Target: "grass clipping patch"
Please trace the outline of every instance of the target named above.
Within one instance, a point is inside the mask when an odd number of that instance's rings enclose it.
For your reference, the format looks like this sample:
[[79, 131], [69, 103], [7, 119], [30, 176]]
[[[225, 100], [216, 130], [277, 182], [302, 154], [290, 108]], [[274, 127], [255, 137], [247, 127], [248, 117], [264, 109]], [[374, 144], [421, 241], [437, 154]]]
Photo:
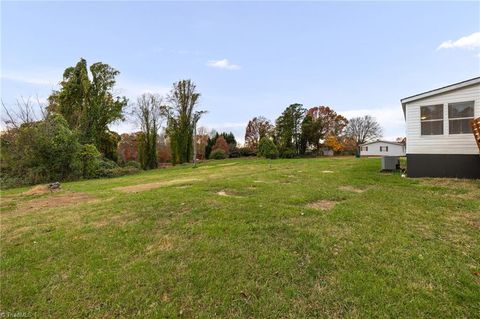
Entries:
[[198, 181], [200, 181], [200, 179], [194, 178], [189, 178], [185, 179], [178, 179], [166, 181], [162, 181], [150, 183], [132, 185], [128, 186], [120, 187], [113, 188], [113, 190], [129, 193], [130, 192], [136, 192], [145, 191], [162, 187], [169, 186], [180, 185], [186, 183]]
[[365, 190], [363, 189], [359, 189], [352, 186], [346, 185], [348, 186], [343, 186], [339, 187], [339, 191], [340, 190], [348, 192], [361, 193], [365, 192]]
[[318, 201], [312, 202], [308, 204], [307, 203], [307, 208], [309, 208], [319, 210], [328, 211], [326, 210], [331, 210], [337, 203], [336, 201], [326, 200], [320, 200]]
[[57, 195], [25, 201], [18, 204], [17, 209], [19, 211], [26, 211], [52, 208], [68, 206], [91, 201], [95, 200], [95, 197], [91, 195], [86, 193], [72, 192], [65, 192]]
[[47, 185], [38, 185], [31, 188], [27, 191], [22, 194], [24, 195], [41, 195], [46, 194], [51, 192]]

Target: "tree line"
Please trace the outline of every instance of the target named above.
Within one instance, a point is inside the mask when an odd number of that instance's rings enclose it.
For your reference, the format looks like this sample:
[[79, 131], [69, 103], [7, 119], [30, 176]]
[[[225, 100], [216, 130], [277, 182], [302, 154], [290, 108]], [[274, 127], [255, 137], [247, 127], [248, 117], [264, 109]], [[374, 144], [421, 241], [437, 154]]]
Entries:
[[273, 123], [262, 116], [255, 117], [248, 122], [245, 134], [245, 146], [259, 152], [263, 157], [274, 158], [278, 157], [287, 158], [308, 155], [320, 155], [324, 152], [330, 151], [338, 154], [345, 153], [352, 154], [359, 151], [359, 145], [368, 141], [382, 136], [382, 128], [376, 120], [369, 115], [353, 118], [349, 120], [336, 112], [328, 106], [313, 107], [309, 109], [304, 108], [302, 104], [295, 103], [288, 106]]
[[[82, 59], [75, 65], [65, 69], [58, 90], [54, 90], [48, 98], [47, 103], [41, 110], [36, 112], [30, 99], [17, 101], [13, 111], [2, 102], [5, 128], [0, 135], [1, 158], [0, 173], [2, 187], [84, 178], [117, 176], [134, 172], [141, 169], [157, 168], [157, 141], [162, 124], [166, 122], [165, 133], [168, 137], [171, 151], [171, 159], [173, 163], [183, 163], [191, 160], [193, 149], [193, 135], [196, 125], [204, 111], [197, 110], [200, 96], [193, 81], [184, 79], [174, 83], [169, 94], [164, 97], [154, 94], [142, 94], [135, 103], [130, 103], [126, 97], [114, 94], [115, 84], [119, 71], [101, 61], [88, 66], [86, 60]], [[138, 139], [138, 161], [122, 163], [117, 156], [117, 148], [122, 136], [108, 128], [112, 123], [124, 120], [129, 113], [133, 115], [140, 130], [137, 135]]]
[[[198, 109], [201, 95], [193, 81], [187, 79], [175, 82], [167, 95], [145, 93], [132, 102], [125, 97], [115, 94], [116, 79], [120, 72], [106, 63], [98, 62], [88, 66], [86, 60], [82, 59], [73, 66], [66, 68], [58, 89], [53, 91], [39, 113], [35, 111], [30, 99], [17, 101], [14, 111], [3, 104], [5, 129], [0, 134], [0, 175], [2, 187], [84, 178], [108, 177], [134, 173], [141, 169], [154, 169], [162, 162], [168, 161], [175, 165], [198, 159], [222, 159], [228, 157], [253, 156], [257, 155], [271, 158], [282, 157], [286, 158], [320, 153], [325, 147], [339, 153], [352, 151], [361, 143], [381, 135], [381, 128], [373, 118], [368, 116], [348, 120], [329, 107], [323, 106], [307, 109], [301, 104], [293, 104], [287, 107], [274, 123], [261, 116], [249, 120], [246, 130], [244, 147], [239, 147], [233, 133], [210, 131], [197, 125], [205, 111]], [[110, 129], [111, 124], [127, 119], [133, 119], [138, 127], [138, 132], [120, 135]]]

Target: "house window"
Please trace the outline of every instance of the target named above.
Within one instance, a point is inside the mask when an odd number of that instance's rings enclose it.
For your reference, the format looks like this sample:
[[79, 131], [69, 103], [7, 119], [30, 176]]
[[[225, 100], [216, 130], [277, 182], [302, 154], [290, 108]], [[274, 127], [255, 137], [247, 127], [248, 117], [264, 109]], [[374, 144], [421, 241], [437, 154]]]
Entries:
[[443, 104], [438, 104], [440, 105], [420, 106], [421, 114], [421, 135], [443, 135]]
[[388, 152], [388, 146], [380, 146], [380, 152]]
[[363, 147], [362, 148], [363, 151], [368, 151], [368, 146], [365, 146]]
[[449, 122], [449, 134], [463, 134], [472, 133], [471, 122], [474, 117], [474, 101], [467, 101], [469, 102], [450, 103], [448, 104]]

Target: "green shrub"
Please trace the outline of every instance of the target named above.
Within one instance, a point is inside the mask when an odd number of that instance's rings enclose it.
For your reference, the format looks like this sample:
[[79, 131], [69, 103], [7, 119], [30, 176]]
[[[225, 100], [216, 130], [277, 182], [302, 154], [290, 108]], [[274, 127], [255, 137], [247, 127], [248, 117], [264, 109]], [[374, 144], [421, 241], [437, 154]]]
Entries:
[[140, 162], [131, 160], [132, 161], [127, 161], [124, 166], [127, 167], [131, 167], [139, 169], [141, 169], [141, 165]]
[[109, 158], [101, 158], [103, 159], [98, 159], [96, 163], [96, 168], [94, 176], [90, 176], [96, 178], [108, 177], [111, 177], [112, 174], [111, 171], [116, 169], [119, 168], [118, 164], [113, 161], [108, 159]]
[[7, 174], [4, 173], [0, 174], [0, 188], [2, 189], [6, 189], [16, 187], [25, 186], [30, 184], [30, 182], [20, 177], [10, 176]]
[[238, 147], [234, 146], [232, 147], [230, 147], [229, 152], [229, 157], [232, 158], [237, 158], [241, 156], [240, 149]]
[[100, 153], [97, 149], [94, 144], [86, 144], [82, 146], [80, 154], [80, 158], [82, 165], [82, 174], [83, 178], [91, 178], [96, 177], [96, 174], [99, 169], [100, 157]]
[[264, 157], [270, 159], [274, 159], [278, 158], [279, 154], [278, 150], [276, 146], [273, 141], [266, 137], [265, 137], [260, 140], [259, 145], [258, 152], [258, 156]]
[[218, 160], [227, 158], [227, 155], [225, 151], [221, 149], [217, 149], [213, 151], [212, 151], [210, 155], [210, 159], [214, 159]]
[[141, 169], [133, 167], [117, 167], [109, 169], [105, 169], [97, 171], [97, 177], [102, 178], [108, 178], [117, 177], [134, 174], [139, 172], [142, 170]]
[[280, 158], [295, 158], [297, 155], [295, 150], [290, 148], [288, 148], [286, 149], [281, 151], [279, 155]]
[[75, 134], [70, 130], [66, 121], [60, 114], [52, 113], [41, 121], [22, 124], [19, 128], [10, 129], [1, 136], [1, 160], [2, 180], [17, 183], [21, 185], [33, 184], [72, 179], [81, 175], [81, 167], [79, 159], [79, 154], [81, 147]]
[[247, 147], [240, 147], [239, 150], [240, 156], [245, 157], [253, 156], [257, 156], [257, 151], [255, 149]]
[[115, 162], [114, 161], [104, 157], [105, 158], [100, 159], [97, 164], [99, 169], [113, 169], [119, 167], [119, 165]]

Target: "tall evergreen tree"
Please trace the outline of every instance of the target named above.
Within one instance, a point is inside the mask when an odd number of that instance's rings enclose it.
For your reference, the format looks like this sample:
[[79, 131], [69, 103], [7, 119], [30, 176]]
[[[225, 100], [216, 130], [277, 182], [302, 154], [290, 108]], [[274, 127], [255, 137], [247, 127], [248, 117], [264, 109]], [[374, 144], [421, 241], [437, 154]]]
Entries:
[[291, 105], [286, 108], [282, 114], [276, 121], [276, 138], [279, 148], [280, 152], [291, 149], [297, 154], [300, 154], [301, 147], [301, 143], [302, 123], [304, 119], [306, 113], [306, 109], [300, 104], [296, 103]]

